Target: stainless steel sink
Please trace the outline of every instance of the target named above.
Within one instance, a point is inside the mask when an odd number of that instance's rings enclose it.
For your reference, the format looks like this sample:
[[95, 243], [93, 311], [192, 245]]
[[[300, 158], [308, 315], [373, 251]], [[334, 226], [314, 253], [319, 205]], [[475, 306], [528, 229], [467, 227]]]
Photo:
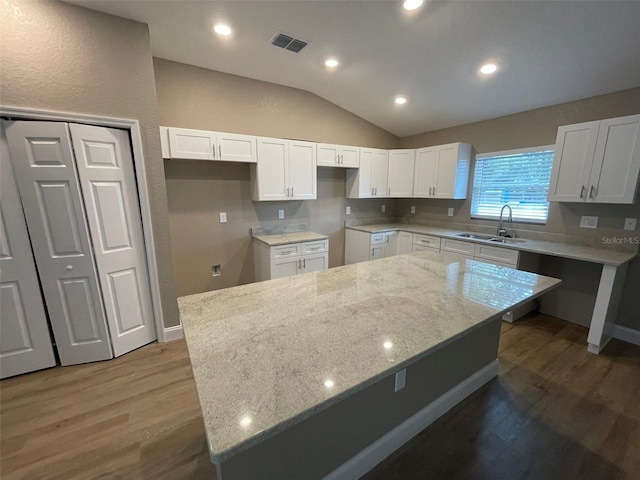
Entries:
[[482, 234], [470, 233], [458, 233], [460, 234], [456, 234], [456, 236], [464, 238], [474, 239], [481, 240], [491, 240], [495, 237], [491, 235]]
[[527, 241], [523, 239], [514, 238], [496, 237], [495, 238], [491, 238], [489, 241], [497, 243], [512, 244], [523, 243]]

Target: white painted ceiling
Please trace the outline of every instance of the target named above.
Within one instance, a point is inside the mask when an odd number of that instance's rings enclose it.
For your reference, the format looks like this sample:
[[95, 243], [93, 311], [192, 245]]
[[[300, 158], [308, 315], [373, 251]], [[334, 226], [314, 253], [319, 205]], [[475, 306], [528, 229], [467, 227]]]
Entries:
[[[401, 1], [338, 1], [316, 0], [280, 1], [105, 1], [73, 0], [76, 4], [149, 24], [154, 56], [215, 70], [303, 89], [314, 93], [401, 137], [640, 86], [640, 1], [471, 1], [427, 2], [411, 15], [402, 9]], [[310, 41], [310, 46], [297, 55], [267, 43], [277, 30]], [[480, 78], [477, 70], [485, 60], [496, 60], [501, 69], [490, 78]], [[222, 38], [212, 33], [214, 22], [227, 22], [233, 29], [232, 37]], [[336, 56], [342, 64], [333, 72], [322, 64], [327, 56]], [[394, 105], [393, 97], [406, 94], [409, 102], [403, 106]]]

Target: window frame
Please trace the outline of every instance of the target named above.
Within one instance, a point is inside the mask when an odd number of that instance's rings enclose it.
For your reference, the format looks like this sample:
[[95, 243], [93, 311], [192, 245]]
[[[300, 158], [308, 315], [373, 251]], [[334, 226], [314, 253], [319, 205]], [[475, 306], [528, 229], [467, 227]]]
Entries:
[[[536, 153], [540, 152], [553, 151], [551, 170], [553, 167], [553, 159], [555, 156], [556, 144], [550, 145], [546, 145], [509, 150], [481, 153], [476, 154], [473, 169], [473, 178], [471, 184], [471, 192], [470, 219], [479, 220], [499, 221], [499, 216], [493, 216], [474, 214], [473, 210], [474, 204], [475, 185], [476, 179], [478, 160], [489, 158], [531, 153]], [[549, 212], [550, 202], [546, 201], [547, 207], [546, 216], [543, 221], [530, 218], [526, 218], [513, 216], [513, 222], [518, 223], [540, 225], [546, 225], [549, 218]], [[547, 199], [548, 197], [548, 189], [550, 185], [552, 169], [550, 175], [549, 185], [547, 185]]]

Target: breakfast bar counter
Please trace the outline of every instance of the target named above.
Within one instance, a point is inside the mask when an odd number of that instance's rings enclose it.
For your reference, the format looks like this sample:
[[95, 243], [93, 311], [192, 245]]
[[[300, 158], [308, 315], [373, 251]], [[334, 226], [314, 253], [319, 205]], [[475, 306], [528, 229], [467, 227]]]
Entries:
[[[218, 480], [245, 478], [348, 478], [366, 471], [405, 441], [497, 374], [497, 352], [501, 314], [560, 285], [560, 280], [471, 260], [451, 260], [438, 253], [425, 252], [398, 256], [311, 273], [183, 297], [178, 302], [203, 417], [211, 458], [218, 468]], [[406, 387], [397, 389], [405, 374]]]

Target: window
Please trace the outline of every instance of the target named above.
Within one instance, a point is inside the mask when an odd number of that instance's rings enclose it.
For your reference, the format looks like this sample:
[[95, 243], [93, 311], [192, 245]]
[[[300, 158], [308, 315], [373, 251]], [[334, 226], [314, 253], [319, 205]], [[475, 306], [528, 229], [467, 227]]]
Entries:
[[472, 196], [471, 217], [481, 219], [499, 219], [501, 207], [507, 204], [512, 208], [514, 221], [520, 221], [536, 223], [546, 223], [549, 205], [547, 199], [554, 154], [554, 146], [545, 146], [518, 150], [481, 154], [476, 156]]

